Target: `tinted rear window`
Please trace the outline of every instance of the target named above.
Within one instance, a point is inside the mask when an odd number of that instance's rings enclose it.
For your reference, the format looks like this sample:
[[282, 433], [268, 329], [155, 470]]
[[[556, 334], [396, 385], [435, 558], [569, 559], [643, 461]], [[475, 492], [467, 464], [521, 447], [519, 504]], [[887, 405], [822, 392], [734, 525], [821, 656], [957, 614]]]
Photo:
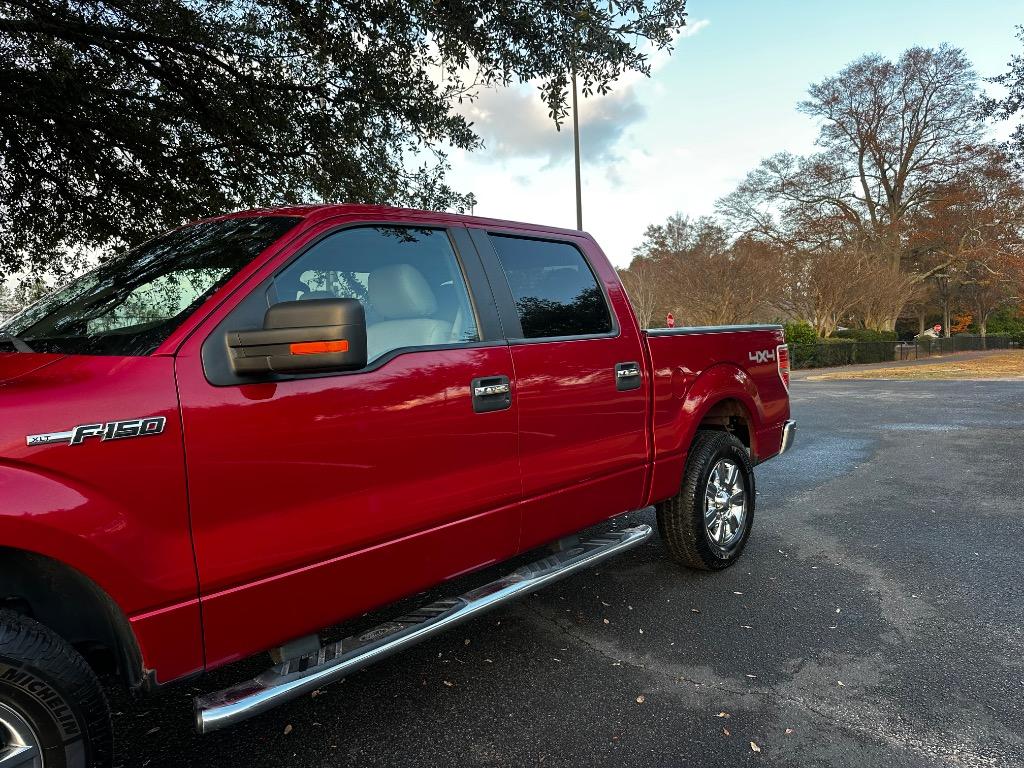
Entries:
[[491, 239], [509, 283], [522, 327], [523, 338], [541, 338], [606, 334], [613, 330], [610, 313], [603, 293], [593, 273], [580, 251], [569, 243], [538, 240], [501, 235], [490, 235]]

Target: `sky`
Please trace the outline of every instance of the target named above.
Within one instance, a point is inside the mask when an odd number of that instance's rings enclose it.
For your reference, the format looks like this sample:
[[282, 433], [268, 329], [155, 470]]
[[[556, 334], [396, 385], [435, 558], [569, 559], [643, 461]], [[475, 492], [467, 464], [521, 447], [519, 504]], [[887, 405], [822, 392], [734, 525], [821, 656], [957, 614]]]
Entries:
[[[974, 0], [969, 3], [940, 0], [860, 0], [856, 3], [822, 0], [688, 0], [688, 23], [670, 56], [655, 54], [651, 78], [628, 74], [608, 95], [583, 100], [580, 106], [584, 229], [592, 233], [615, 264], [626, 266], [647, 225], [661, 222], [676, 211], [695, 216], [713, 213], [715, 200], [731, 191], [762, 158], [782, 150], [800, 153], [813, 151], [818, 125], [795, 109], [810, 84], [833, 74], [864, 53], [875, 52], [893, 58], [913, 45], [933, 47], [945, 41], [964, 49], [982, 78], [1002, 73], [1022, 45], [1015, 38], [1015, 25], [1024, 24], [1024, 0]], [[557, 133], [534, 86], [525, 85], [483, 92], [475, 104], [462, 108], [483, 138], [486, 148], [472, 152], [452, 150], [449, 182], [458, 190], [476, 194], [475, 214], [563, 227], [575, 227], [571, 122]]]

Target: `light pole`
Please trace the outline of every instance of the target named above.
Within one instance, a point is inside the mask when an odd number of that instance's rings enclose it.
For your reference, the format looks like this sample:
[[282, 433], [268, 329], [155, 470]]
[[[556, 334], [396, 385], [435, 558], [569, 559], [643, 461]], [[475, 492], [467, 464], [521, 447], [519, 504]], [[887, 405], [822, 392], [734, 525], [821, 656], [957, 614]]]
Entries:
[[581, 163], [580, 158], [579, 127], [577, 93], [577, 82], [575, 68], [572, 70], [572, 95], [573, 129], [575, 176], [576, 210], [576, 229], [582, 230]]

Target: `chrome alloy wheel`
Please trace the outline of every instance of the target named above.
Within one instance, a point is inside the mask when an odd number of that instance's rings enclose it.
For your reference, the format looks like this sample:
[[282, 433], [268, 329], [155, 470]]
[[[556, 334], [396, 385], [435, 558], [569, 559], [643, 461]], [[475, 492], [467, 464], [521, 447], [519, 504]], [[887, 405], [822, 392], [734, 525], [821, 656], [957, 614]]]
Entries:
[[723, 458], [716, 463], [710, 474], [705, 493], [704, 518], [710, 542], [721, 550], [728, 550], [742, 537], [746, 521], [748, 508], [745, 487], [740, 467], [733, 459]]
[[44, 764], [40, 742], [28, 721], [16, 711], [0, 702], [0, 768], [43, 768]]

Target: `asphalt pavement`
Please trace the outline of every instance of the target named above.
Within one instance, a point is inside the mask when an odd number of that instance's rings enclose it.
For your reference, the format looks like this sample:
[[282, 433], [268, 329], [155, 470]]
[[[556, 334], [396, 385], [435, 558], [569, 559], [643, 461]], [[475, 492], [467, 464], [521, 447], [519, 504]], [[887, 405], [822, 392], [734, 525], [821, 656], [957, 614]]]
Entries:
[[[318, 693], [227, 731], [199, 737], [191, 730], [191, 696], [245, 678], [265, 663], [239, 665], [138, 702], [113, 694], [119, 765], [160, 767], [453, 766], [947, 766], [1024, 766], [1024, 535], [1024, 382], [793, 381], [793, 410], [800, 427], [794, 450], [757, 468], [758, 504], [752, 539], [737, 566], [715, 574], [687, 572], [673, 564], [657, 536], [636, 550], [390, 659]], [[637, 514], [615, 523], [654, 522], [651, 515]]]

